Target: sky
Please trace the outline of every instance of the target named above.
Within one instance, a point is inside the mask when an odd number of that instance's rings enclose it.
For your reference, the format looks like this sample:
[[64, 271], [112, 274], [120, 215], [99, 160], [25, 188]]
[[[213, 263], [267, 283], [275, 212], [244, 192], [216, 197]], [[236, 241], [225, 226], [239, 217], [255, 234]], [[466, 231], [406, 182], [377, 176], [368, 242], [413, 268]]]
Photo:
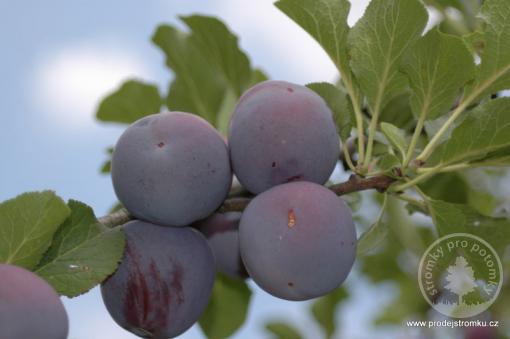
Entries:
[[[0, 2], [0, 119], [0, 201], [14, 197], [22, 192], [46, 189], [52, 189], [65, 199], [77, 199], [91, 205], [98, 216], [104, 215], [116, 200], [109, 177], [99, 174], [100, 165], [106, 158], [105, 149], [115, 143], [125, 127], [94, 121], [94, 112], [102, 97], [116, 88], [125, 80], [134, 77], [157, 84], [166, 89], [172, 74], [165, 68], [162, 54], [149, 40], [159, 23], [178, 23], [178, 16], [195, 13], [219, 16], [239, 35], [241, 47], [250, 55], [253, 64], [263, 69], [273, 78], [304, 84], [316, 81], [332, 81], [338, 76], [332, 63], [314, 40], [275, 8], [270, 0], [249, 1], [245, 0], [161, 0], [143, 1], [125, 0], [51, 1], [21, 0]], [[321, 334], [307, 312], [310, 303], [289, 302], [272, 298], [251, 283], [254, 295], [247, 322], [234, 338], [269, 338], [263, 329], [265, 321], [284, 319], [292, 323], [310, 338], [317, 338]], [[109, 316], [102, 302], [99, 292], [97, 288], [75, 299], [63, 298], [70, 320], [70, 339], [127, 339], [136, 337], [117, 326]], [[357, 283], [357, 290], [341, 314], [342, 336], [350, 338], [385, 337], [385, 331], [374, 333], [368, 322], [373, 314], [390, 300], [395, 291], [390, 287], [375, 291], [364, 287], [365, 282], [352, 277], [347, 284]], [[354, 0], [349, 22], [353, 24], [362, 14], [369, 0]], [[181, 338], [204, 338], [199, 329], [194, 327]]]

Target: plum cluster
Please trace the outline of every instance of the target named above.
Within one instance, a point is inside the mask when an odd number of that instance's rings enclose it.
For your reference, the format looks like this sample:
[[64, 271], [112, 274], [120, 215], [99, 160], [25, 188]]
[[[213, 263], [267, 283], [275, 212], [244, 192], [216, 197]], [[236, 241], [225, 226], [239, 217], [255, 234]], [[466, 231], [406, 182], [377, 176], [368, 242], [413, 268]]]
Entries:
[[[337, 162], [340, 150], [339, 139], [331, 111], [321, 97], [308, 88], [283, 81], [266, 81], [251, 88], [241, 97], [232, 115], [228, 133], [228, 144], [210, 124], [196, 115], [180, 112], [166, 112], [148, 116], [132, 124], [119, 139], [112, 157], [112, 181], [118, 199], [136, 219], [124, 225], [127, 241], [124, 258], [117, 271], [102, 284], [102, 295], [107, 309], [118, 324], [140, 337], [167, 338], [178, 336], [195, 323], [207, 305], [213, 286], [216, 270], [236, 278], [250, 277], [263, 289], [274, 296], [288, 300], [306, 300], [324, 295], [335, 289], [345, 280], [353, 265], [356, 249], [356, 235], [351, 213], [344, 201], [323, 186], [330, 176]], [[244, 188], [255, 195], [243, 213], [219, 213], [218, 209], [229, 194], [234, 174]]]

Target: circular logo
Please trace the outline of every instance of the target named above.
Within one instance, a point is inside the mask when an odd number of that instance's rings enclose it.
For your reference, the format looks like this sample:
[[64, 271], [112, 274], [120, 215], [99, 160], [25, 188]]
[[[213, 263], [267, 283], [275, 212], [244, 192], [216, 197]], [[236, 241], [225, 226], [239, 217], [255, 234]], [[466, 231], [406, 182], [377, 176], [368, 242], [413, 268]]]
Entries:
[[426, 251], [421, 260], [418, 272], [418, 278], [421, 291], [428, 303], [437, 311], [449, 317], [460, 318], [472, 317], [485, 311], [495, 300], [500, 292], [503, 280], [502, 271], [502, 266], [499, 256], [489, 243], [475, 235], [464, 233], [455, 233], [443, 237], [435, 241]]

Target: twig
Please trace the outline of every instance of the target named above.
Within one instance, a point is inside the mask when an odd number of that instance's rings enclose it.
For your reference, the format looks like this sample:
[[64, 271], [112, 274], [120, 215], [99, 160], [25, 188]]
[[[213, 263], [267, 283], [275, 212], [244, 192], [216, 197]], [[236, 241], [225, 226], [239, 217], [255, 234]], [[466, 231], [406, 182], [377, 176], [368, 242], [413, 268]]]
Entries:
[[[366, 178], [354, 174], [345, 182], [330, 186], [329, 189], [339, 196], [355, 192], [374, 189], [381, 193], [386, 191], [390, 185], [396, 181], [396, 179], [383, 175]], [[97, 220], [105, 226], [112, 227], [120, 225], [134, 219], [125, 208], [116, 211]], [[243, 197], [233, 197], [225, 200], [221, 207], [217, 211], [221, 213], [230, 212], [242, 212], [253, 198]]]

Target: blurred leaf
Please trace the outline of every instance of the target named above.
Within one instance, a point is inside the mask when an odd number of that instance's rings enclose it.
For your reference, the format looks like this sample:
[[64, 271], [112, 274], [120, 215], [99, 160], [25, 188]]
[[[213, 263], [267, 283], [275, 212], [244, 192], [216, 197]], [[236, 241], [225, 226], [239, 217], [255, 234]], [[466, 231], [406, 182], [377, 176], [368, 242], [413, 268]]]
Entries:
[[466, 45], [471, 52], [475, 54], [481, 55], [483, 52], [485, 45], [483, 32], [477, 31], [474, 32], [469, 34], [462, 37]]
[[307, 87], [313, 90], [323, 98], [333, 113], [334, 119], [338, 128], [341, 140], [345, 143], [350, 136], [353, 125], [354, 117], [347, 94], [343, 92], [337, 87], [329, 83], [323, 82], [321, 83], [316, 83], [308, 84]]
[[267, 324], [266, 325], [266, 330], [272, 334], [273, 338], [280, 339], [301, 339], [303, 338], [299, 332], [298, 330], [291, 326], [282, 322], [271, 322]]
[[387, 172], [394, 168], [399, 166], [401, 165], [401, 161], [394, 155], [389, 153], [387, 153], [382, 155], [382, 156], [378, 158], [377, 166], [378, 170], [385, 172]]
[[261, 70], [259, 69], [254, 69], [252, 72], [251, 80], [250, 83], [250, 87], [261, 82], [268, 80], [269, 78], [267, 74]]
[[161, 25], [157, 29], [152, 39], [154, 43], [162, 49], [166, 56], [166, 64], [174, 71], [175, 77], [170, 86], [167, 98], [167, 106], [170, 110], [190, 112], [199, 115], [213, 124], [215, 123], [217, 113], [221, 104], [225, 92], [226, 84], [224, 78], [219, 75], [216, 69], [207, 56], [193, 42], [190, 35], [182, 32], [173, 26]]
[[103, 162], [103, 164], [100, 169], [100, 173], [105, 174], [107, 174], [111, 172], [111, 159], [113, 152], [113, 147], [108, 147], [106, 150], [107, 156], [108, 154], [108, 158], [107, 160]]
[[452, 7], [461, 10], [463, 7], [462, 0], [424, 0], [425, 4], [441, 8], [446, 7]]
[[478, 75], [475, 82], [467, 91], [464, 97], [472, 98], [473, 101], [482, 96], [488, 95], [510, 88], [510, 29], [508, 29], [508, 23], [510, 19], [510, 2], [507, 0], [485, 0], [481, 9], [481, 15], [486, 23], [483, 38], [484, 47], [481, 56], [481, 62], [478, 68]]
[[330, 57], [336, 66], [340, 73], [343, 81], [354, 90], [357, 91], [349, 64], [349, 60], [347, 46], [347, 38], [349, 30], [347, 19], [350, 8], [350, 3], [346, 0], [279, 0], [275, 4], [278, 8], [299, 25], [318, 42]]
[[127, 123], [129, 124], [145, 116], [159, 112], [163, 103], [157, 88], [155, 85], [143, 83], [136, 80], [129, 80], [123, 84], [120, 88], [102, 100], [97, 111], [96, 116], [100, 121]]
[[216, 66], [218, 74], [222, 76], [229, 85], [229, 87], [238, 97], [246, 90], [252, 79], [252, 71], [250, 67], [250, 62], [245, 53], [240, 50], [238, 43], [238, 39], [234, 34], [230, 32], [226, 25], [218, 19], [212, 17], [194, 15], [180, 18], [191, 30], [191, 42], [196, 45], [200, 52], [212, 63]]
[[347, 203], [349, 207], [352, 212], [357, 212], [361, 206], [362, 202], [362, 196], [360, 192], [352, 192], [354, 193], [347, 194], [342, 196], [342, 200], [343, 200]]
[[426, 312], [430, 307], [421, 294], [416, 278], [411, 278], [407, 277], [403, 279], [397, 280], [399, 290], [398, 295], [393, 301], [380, 312], [374, 322], [377, 325], [386, 325], [390, 324], [395, 325], [401, 325], [403, 320], [411, 318], [414, 319], [418, 318], [421, 319], [425, 319]]
[[427, 120], [436, 118], [450, 111], [454, 101], [463, 85], [475, 76], [475, 64], [472, 56], [461, 39], [454, 36], [444, 34], [433, 28], [411, 48], [404, 58], [402, 69], [408, 76], [413, 92], [411, 99], [411, 106], [416, 117], [425, 116]]
[[350, 47], [351, 65], [362, 90], [366, 96], [371, 110], [375, 114], [379, 114], [389, 101], [402, 91], [406, 85], [406, 79], [399, 71], [399, 65], [402, 55], [412, 43], [420, 37], [428, 18], [427, 11], [421, 2], [417, 0], [373, 0], [368, 6], [364, 15], [351, 30], [348, 39]]
[[336, 328], [335, 319], [335, 312], [339, 304], [343, 301], [348, 297], [348, 293], [345, 288], [341, 287], [326, 295], [322, 297], [315, 300], [311, 306], [311, 311], [314, 318], [320, 325], [325, 334], [325, 338], [331, 338], [335, 332]]
[[228, 277], [226, 275], [218, 274], [210, 301], [206, 309], [202, 315], [199, 321], [200, 326], [207, 337], [211, 339], [220, 339], [229, 337], [233, 334], [244, 324], [247, 314], [251, 297], [252, 294], [245, 281]]
[[233, 109], [238, 101], [238, 97], [234, 94], [232, 90], [227, 90], [223, 98], [223, 102], [219, 109], [216, 126], [218, 130], [222, 135], [226, 136], [228, 133], [228, 129], [230, 121], [231, 116], [234, 110]]
[[74, 297], [84, 293], [100, 283], [115, 271], [123, 256], [125, 239], [120, 227], [109, 229], [99, 224], [91, 208], [81, 202], [70, 200], [68, 205], [71, 210], [71, 214], [56, 233], [51, 246], [47, 251], [36, 269], [36, 273], [49, 282], [59, 294], [69, 297]]
[[405, 132], [390, 123], [382, 122], [380, 126], [382, 132], [393, 147], [395, 149], [399, 151], [403, 160], [406, 155], [406, 153], [408, 146], [405, 135]]
[[53, 236], [59, 227], [69, 215], [70, 211], [63, 200], [51, 191], [37, 192], [25, 193], [0, 204], [0, 239], [0, 262], [20, 266], [32, 270], [40, 260], [45, 252], [51, 244]]
[[104, 161], [103, 165], [101, 166], [100, 171], [103, 174], [107, 174], [111, 172], [111, 159]]
[[166, 56], [166, 63], [174, 72], [175, 78], [170, 87], [167, 99], [167, 105], [169, 109], [189, 112], [200, 115], [216, 126], [218, 125], [218, 116], [221, 110], [226, 110], [224, 97], [229, 91], [233, 92], [236, 98], [263, 73], [251, 70], [249, 61], [245, 53], [240, 50], [237, 39], [220, 20], [210, 17], [194, 15], [180, 18], [188, 27], [191, 33], [185, 33], [172, 26], [164, 25], [159, 26], [153, 37], [153, 42], [162, 49]]
[[383, 220], [383, 218], [385, 211], [387, 199], [387, 195], [384, 195], [384, 199], [378, 216], [376, 220], [370, 227], [370, 228], [363, 233], [358, 240], [357, 245], [357, 255], [362, 256], [379, 247], [381, 243], [385, 240], [388, 234], [388, 226]]
[[440, 236], [444, 236], [453, 233], [469, 233], [480, 237], [489, 242], [501, 256], [506, 249], [510, 235], [510, 220], [503, 218], [493, 218], [482, 215], [467, 205], [455, 204], [437, 200], [429, 200], [427, 203], [437, 230]]
[[391, 230], [390, 231], [385, 238], [381, 246], [372, 254], [366, 254], [361, 259], [361, 263], [362, 271], [372, 282], [377, 283], [385, 281], [398, 279], [405, 275], [395, 259], [399, 256], [402, 250], [402, 246]]
[[479, 159], [490, 153], [510, 146], [510, 98], [499, 98], [487, 102], [470, 111], [466, 119], [454, 129], [451, 136], [445, 143], [441, 144], [431, 158], [429, 163], [440, 163], [444, 165], [449, 164], [472, 160]]

